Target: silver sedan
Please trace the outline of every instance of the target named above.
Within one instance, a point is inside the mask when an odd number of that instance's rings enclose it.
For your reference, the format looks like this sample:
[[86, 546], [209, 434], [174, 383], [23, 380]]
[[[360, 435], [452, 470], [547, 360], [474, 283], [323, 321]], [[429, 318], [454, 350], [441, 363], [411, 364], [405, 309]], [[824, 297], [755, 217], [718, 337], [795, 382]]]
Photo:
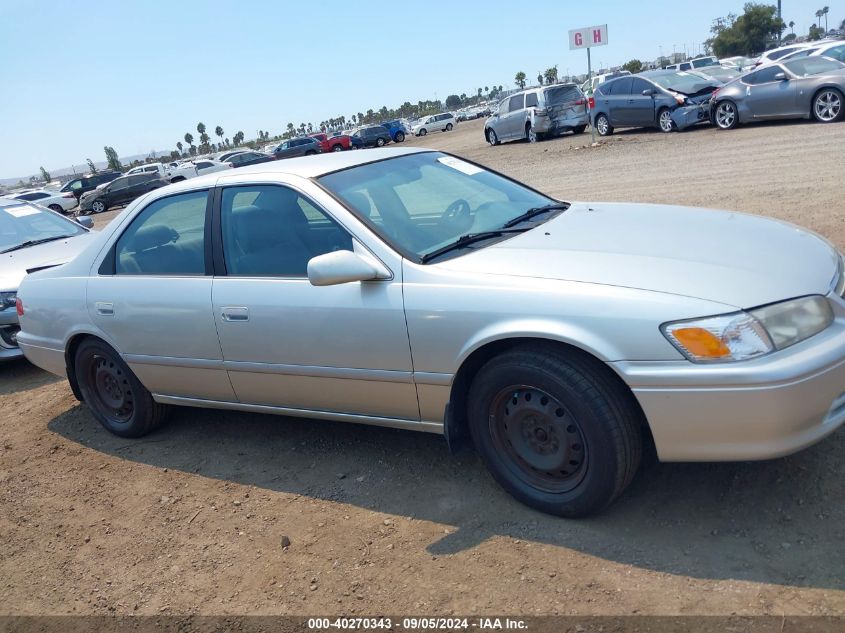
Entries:
[[842, 119], [845, 99], [845, 64], [827, 57], [804, 57], [766, 65], [726, 84], [713, 94], [711, 101], [712, 118], [720, 129], [731, 129], [742, 123], [778, 119], [813, 118], [819, 122], [828, 123]]
[[407, 148], [330, 154], [222, 172], [162, 188], [135, 201], [71, 264], [27, 275], [20, 288], [20, 345], [31, 362], [67, 378], [74, 393], [109, 431], [134, 438], [154, 430], [176, 404], [375, 424], [444, 435], [451, 448], [471, 442], [498, 483], [533, 508], [568, 517], [600, 510], [621, 494], [637, 472], [644, 445], [653, 443], [660, 459], [673, 461], [765, 459], [797, 451], [833, 432], [845, 419], [845, 279], [841, 255], [818, 235], [783, 223], [736, 213], [656, 205], [562, 202], [472, 162], [436, 151]]

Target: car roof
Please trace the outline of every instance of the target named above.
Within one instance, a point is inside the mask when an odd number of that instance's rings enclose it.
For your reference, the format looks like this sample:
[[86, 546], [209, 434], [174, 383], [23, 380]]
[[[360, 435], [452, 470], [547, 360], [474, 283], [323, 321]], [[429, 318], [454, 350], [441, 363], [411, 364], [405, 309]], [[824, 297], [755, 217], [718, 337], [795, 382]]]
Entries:
[[40, 209], [37, 205], [32, 204], [27, 201], [12, 198], [4, 197], [0, 197], [0, 208], [11, 207], [28, 206]]
[[[375, 148], [364, 151], [348, 152], [331, 152], [310, 156], [292, 158], [249, 166], [241, 167], [234, 171], [235, 175], [258, 174], [281, 174], [298, 176], [304, 178], [313, 178], [337, 171], [400, 156], [432, 151], [431, 149], [406, 147], [407, 148]], [[171, 192], [175, 189], [193, 189], [199, 186], [214, 186], [220, 178], [234, 172], [227, 170], [208, 174], [170, 185], [166, 190]]]
[[675, 74], [679, 72], [688, 72], [686, 71], [680, 71], [676, 69], [664, 69], [645, 71], [633, 76], [635, 76], [647, 78], [663, 76]]

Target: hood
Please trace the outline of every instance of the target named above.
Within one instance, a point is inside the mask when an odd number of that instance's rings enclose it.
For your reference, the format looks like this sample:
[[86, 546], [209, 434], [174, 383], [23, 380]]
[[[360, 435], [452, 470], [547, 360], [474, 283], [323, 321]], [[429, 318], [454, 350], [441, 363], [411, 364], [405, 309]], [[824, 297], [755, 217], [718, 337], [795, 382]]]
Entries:
[[807, 294], [827, 294], [838, 269], [838, 254], [828, 243], [814, 233], [783, 222], [740, 213], [661, 205], [606, 203], [573, 203], [571, 208], [535, 229], [436, 265], [449, 270], [584, 282], [676, 294], [722, 303], [738, 308], [750, 308]]
[[85, 248], [97, 233], [89, 232], [74, 237], [42, 244], [0, 255], [0, 291], [13, 291], [17, 289], [21, 281], [27, 274], [27, 270], [64, 264], [71, 260]]

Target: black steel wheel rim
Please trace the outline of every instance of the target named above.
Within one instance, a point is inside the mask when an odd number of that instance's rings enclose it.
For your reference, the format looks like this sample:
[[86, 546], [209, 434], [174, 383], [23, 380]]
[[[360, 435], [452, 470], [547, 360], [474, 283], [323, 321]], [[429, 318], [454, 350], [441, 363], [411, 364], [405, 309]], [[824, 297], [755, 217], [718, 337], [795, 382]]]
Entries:
[[88, 378], [93, 394], [93, 404], [101, 413], [112, 421], [118, 423], [128, 423], [132, 418], [134, 411], [134, 395], [127, 376], [120, 366], [108, 357], [100, 355], [94, 355], [89, 363]]
[[495, 450], [501, 455], [504, 464], [517, 478], [534, 488], [548, 493], [563, 493], [571, 491], [581, 483], [587, 471], [588, 450], [578, 421], [571, 411], [544, 390], [531, 386], [520, 385], [504, 388], [492, 400], [489, 413], [489, 428]]

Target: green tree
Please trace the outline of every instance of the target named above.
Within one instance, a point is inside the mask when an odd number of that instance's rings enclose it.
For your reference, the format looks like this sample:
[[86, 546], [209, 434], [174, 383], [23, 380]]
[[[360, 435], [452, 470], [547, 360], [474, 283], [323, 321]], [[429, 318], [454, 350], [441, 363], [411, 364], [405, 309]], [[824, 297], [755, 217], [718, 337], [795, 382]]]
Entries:
[[97, 169], [93, 161], [89, 158], [86, 159], [90, 172], [93, 174], [97, 173]]
[[107, 166], [110, 170], [121, 171], [123, 167], [120, 161], [117, 153], [114, 148], [109, 146], [105, 146], [104, 150], [107, 160]]
[[181, 156], [183, 148], [183, 145], [180, 140], [180, 142], [177, 142], [176, 146], [180, 155]]
[[622, 66], [623, 69], [628, 71], [633, 74], [638, 73], [642, 71], [642, 62], [637, 59], [632, 59]]
[[42, 165], [40, 169], [42, 177], [45, 183], [49, 183], [51, 179], [51, 176]]
[[516, 84], [520, 89], [524, 89], [526, 84], [526, 75], [522, 70], [516, 73], [514, 80]]
[[238, 146], [243, 142], [244, 138], [244, 133], [241, 131], [239, 131], [233, 136], [232, 141], [235, 146]]
[[542, 85], [543, 83], [543, 74], [542, 72], [538, 72], [537, 79], [539, 85]]
[[765, 50], [768, 44], [776, 39], [786, 26], [778, 16], [776, 6], [760, 4], [749, 2], [744, 5], [744, 13], [738, 17], [730, 15], [716, 20], [710, 30], [714, 37], [707, 41], [716, 57], [724, 57], [738, 55], [753, 55]]
[[186, 142], [189, 146], [193, 147], [193, 142], [194, 138], [190, 133], [186, 133], [184, 136], [185, 143]]
[[794, 21], [790, 21], [788, 25], [792, 33], [794, 34], [794, 29], [795, 23]]
[[791, 42], [797, 38], [796, 34], [794, 33], [789, 33], [782, 40], [784, 44], [787, 44]]
[[218, 125], [215, 129], [215, 133], [221, 140], [222, 141], [224, 135], [224, 131], [222, 127]]
[[206, 127], [204, 123], [200, 122], [201, 123], [198, 123], [196, 128], [198, 133], [200, 136], [206, 132]]
[[814, 24], [809, 27], [808, 38], [809, 40], [814, 41], [822, 39], [824, 32], [821, 28]]
[[829, 6], [824, 6], [821, 11], [825, 19], [825, 33], [827, 33], [828, 29], [828, 20]]
[[550, 85], [556, 83], [558, 79], [558, 70], [556, 65], [549, 68], [543, 73], [545, 78], [546, 84]]
[[456, 109], [461, 105], [461, 97], [455, 94], [447, 95], [446, 102], [446, 107], [451, 110]]

